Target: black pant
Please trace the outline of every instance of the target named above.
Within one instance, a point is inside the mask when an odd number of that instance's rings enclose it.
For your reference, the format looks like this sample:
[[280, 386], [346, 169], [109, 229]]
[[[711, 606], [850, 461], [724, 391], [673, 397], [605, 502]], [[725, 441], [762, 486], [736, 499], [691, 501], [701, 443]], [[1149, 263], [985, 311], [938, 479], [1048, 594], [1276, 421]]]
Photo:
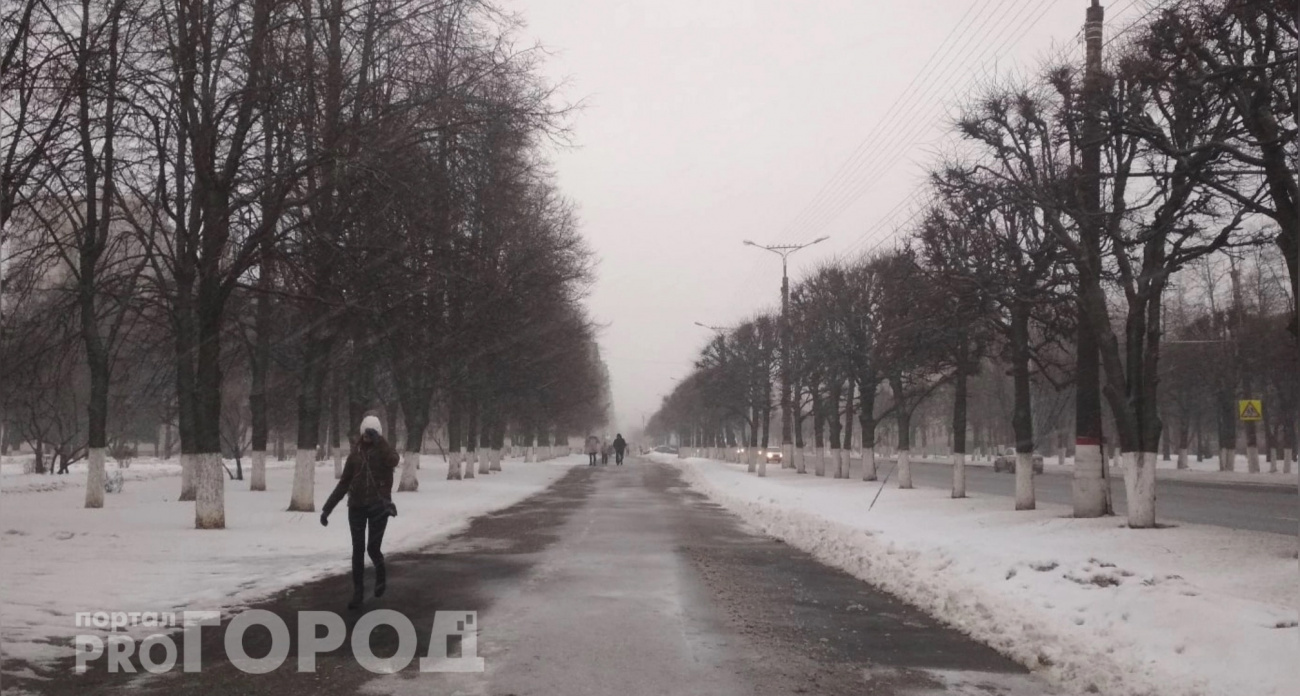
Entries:
[[[354, 588], [359, 594], [364, 586], [364, 557], [368, 553], [376, 569], [376, 580], [385, 576], [384, 559], [381, 548], [384, 533], [389, 519], [387, 515], [380, 516], [377, 520], [372, 520], [367, 516], [365, 507], [348, 507], [348, 518], [351, 534], [353, 551], [352, 558], [352, 573]], [[369, 527], [369, 539], [367, 544], [366, 533], [367, 524]]]
[[622, 465], [624, 458], [624, 450], [616, 450], [616, 465]]
[[596, 466], [596, 461], [597, 455], [594, 453], [589, 453], [589, 466]]

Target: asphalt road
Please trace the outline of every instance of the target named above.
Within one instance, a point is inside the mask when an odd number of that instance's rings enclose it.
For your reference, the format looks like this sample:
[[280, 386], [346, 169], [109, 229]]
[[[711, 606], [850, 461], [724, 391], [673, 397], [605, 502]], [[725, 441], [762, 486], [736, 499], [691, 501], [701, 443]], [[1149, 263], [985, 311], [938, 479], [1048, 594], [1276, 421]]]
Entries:
[[[1292, 535], [1298, 532], [1297, 512], [1300, 508], [1296, 487], [1247, 483], [1190, 482], [1161, 479], [1157, 485], [1157, 517], [1162, 522], [1183, 522]], [[967, 486], [968, 492], [1014, 497], [1014, 474], [996, 473], [989, 466], [967, 466]], [[1049, 471], [1035, 477], [1037, 500], [1046, 503], [1072, 505], [1071, 475]], [[945, 463], [912, 461], [914, 484], [947, 489], [951, 486], [951, 465]], [[1116, 469], [1112, 479], [1112, 499], [1117, 514], [1124, 515], [1126, 502], [1122, 473]], [[854, 459], [852, 469], [852, 478], [860, 478], [860, 460]], [[881, 465], [881, 476], [893, 466], [892, 459]]]
[[[622, 467], [576, 468], [547, 490], [507, 510], [473, 520], [467, 531], [422, 552], [391, 556], [389, 594], [365, 607], [399, 610], [417, 626], [417, 662], [394, 674], [380, 676], [360, 668], [347, 644], [319, 658], [316, 673], [296, 672], [296, 638], [284, 666], [262, 676], [241, 673], [227, 660], [221, 629], [203, 629], [203, 671], [141, 678], [106, 673], [101, 658], [85, 676], [73, 677], [70, 664], [36, 678], [6, 678], [5, 686], [39, 694], [272, 694], [279, 696], [316, 694], [647, 695], [871, 694], [877, 696], [1050, 696], [1052, 689], [1001, 655], [840, 571], [823, 566], [807, 554], [756, 533], [699, 494], [685, 488], [673, 467], [636, 459]], [[415, 666], [428, 649], [429, 633], [436, 610], [478, 611], [478, 655], [485, 659], [485, 672], [462, 674], [424, 673]], [[343, 610], [350, 589], [341, 548], [339, 576], [294, 588], [257, 607], [284, 617], [291, 627], [301, 610], [337, 610], [346, 617], [349, 636], [359, 613]], [[377, 656], [391, 655], [397, 648], [396, 632], [380, 628], [369, 640]], [[269, 650], [268, 632], [255, 628], [244, 634], [244, 648], [255, 658]]]

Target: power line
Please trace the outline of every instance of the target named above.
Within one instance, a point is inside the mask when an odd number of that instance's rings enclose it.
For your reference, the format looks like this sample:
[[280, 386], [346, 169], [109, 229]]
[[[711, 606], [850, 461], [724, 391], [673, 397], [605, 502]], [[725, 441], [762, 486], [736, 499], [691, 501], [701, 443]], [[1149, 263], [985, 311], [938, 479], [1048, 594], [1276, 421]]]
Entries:
[[[946, 59], [939, 62], [941, 66], [935, 74], [927, 75], [921, 82], [927, 87], [895, 102], [899, 107], [897, 114], [898, 119], [904, 119], [907, 107], [920, 105], [916, 101], [931, 96], [936, 84], [940, 90], [950, 86], [955, 78], [962, 74], [961, 67], [986, 56], [991, 45], [987, 42], [970, 57], [962, 54], [980, 34], [1003, 36], [1013, 23], [1002, 23], [1009, 18], [1013, 18], [1017, 10], [1023, 11], [1032, 5], [1033, 1], [1013, 0], [1009, 6], [1006, 0], [1002, 0], [989, 15], [973, 27], [973, 32], [963, 32], [965, 39], [948, 48], [957, 47], [959, 53], [944, 52]], [[864, 153], [860, 149], [847, 160], [847, 173], [832, 179], [832, 194], [821, 202], [813, 215], [806, 216], [797, 228], [788, 227], [786, 232], [801, 235], [814, 234], [840, 214], [845, 206], [846, 199], [852, 199], [854, 190], [860, 182], [860, 174], [898, 148], [899, 139], [869, 139], [873, 147]], [[879, 122], [872, 135], [883, 134], [881, 130], [896, 123], [886, 118]], [[904, 126], [910, 130], [917, 125], [915, 120]], [[995, 27], [984, 32], [992, 21]], [[888, 116], [895, 113], [892, 108]]]
[[[884, 132], [895, 125], [891, 120], [895, 113], [901, 119], [917, 101], [931, 95], [935, 84], [945, 87], [951, 84], [955, 68], [969, 64], [970, 60], [960, 53], [969, 49], [972, 39], [996, 17], [999, 24], [1014, 10], [1028, 7], [1033, 1], [1007, 7], [1008, 0], [1001, 0], [989, 13], [984, 12], [989, 6], [972, 4], [949, 32], [927, 61], [873, 129], [787, 228], [791, 230], [796, 223], [805, 228], [808, 216], [818, 216], [817, 208], [826, 208], [828, 195], [843, 188], [846, 177], [856, 177], [865, 164], [877, 159], [883, 148], [892, 150], [893, 145], [882, 142]], [[751, 263], [744, 287], [750, 286], [748, 280], [754, 278], [756, 265]], [[1011, 24], [1003, 24], [1000, 31], [995, 27], [996, 34], [1001, 37]], [[976, 7], [980, 8], [973, 22], [965, 21]], [[986, 48], [977, 53], [976, 59], [987, 53], [987, 43]], [[836, 211], [831, 220], [842, 211]]]
[[948, 55], [955, 42], [950, 43], [954, 35], [958, 33], [958, 42], [969, 31], [972, 25], [965, 20], [979, 5], [973, 2], [932, 53], [922, 67], [912, 78], [899, 96], [894, 101], [873, 128], [812, 198], [787, 226], [787, 231], [798, 226], [807, 215], [819, 205], [821, 200], [857, 157], [871, 144], [884, 123], [890, 119], [901, 104], [910, 102], [913, 96], [913, 89], [927, 75], [937, 59], [941, 60]]
[[[825, 208], [820, 218], [805, 226], [806, 236], [820, 231], [860, 198], [868, 186], [883, 177], [897, 160], [913, 146], [915, 138], [930, 127], [933, 123], [924, 119], [917, 119], [910, 123], [901, 137], [894, 138], [891, 144], [877, 151], [875, 159], [860, 161], [852, 173], [858, 178], [851, 183], [841, 187], [839, 194], [829, 208]], [[1000, 58], [1004, 49], [1017, 42], [1024, 33], [1025, 26], [1037, 23], [1050, 7], [1051, 3], [1047, 3], [1037, 15], [1030, 13], [1017, 26], [1014, 22], [1001, 27], [975, 56], [966, 62]], [[949, 71], [940, 88], [945, 89], [953, 85], [955, 79], [962, 77], [965, 73]], [[1028, 7], [1030, 3], [1025, 3], [1021, 8]], [[1014, 5], [1007, 9], [1018, 9]], [[857, 175], [865, 170], [865, 175]]]
[[[1031, 15], [1026, 18], [1012, 35], [1002, 42], [994, 52], [996, 58], [1000, 56], [1003, 49], [1008, 48], [1016, 43], [1018, 36], [1023, 34], [1027, 24], [1031, 27], [1039, 22], [1046, 13], [1047, 9], [1051, 9], [1049, 4], [1037, 16]], [[921, 132], [930, 125], [928, 122], [921, 122], [918, 126], [914, 127], [909, 133], [909, 137], [900, 139], [901, 147], [902, 151], [906, 151], [911, 145], [911, 137]], [[865, 232], [845, 253], [851, 253], [853, 249], [859, 247], [871, 233], [878, 231], [879, 227], [890, 220], [890, 215], [888, 214], [878, 225]], [[873, 178], [864, 182], [869, 185], [872, 184], [884, 175], [888, 168], [885, 168]], [[895, 210], [909, 202], [911, 198], [903, 201], [895, 207]], [[971, 89], [967, 93], [967, 97], [977, 87], [973, 85]], [[859, 192], [859, 196], [866, 191], [864, 190]], [[917, 197], [914, 193], [912, 198]], [[988, 74], [986, 68], [985, 75]], [[889, 163], [892, 165], [893, 161]]]

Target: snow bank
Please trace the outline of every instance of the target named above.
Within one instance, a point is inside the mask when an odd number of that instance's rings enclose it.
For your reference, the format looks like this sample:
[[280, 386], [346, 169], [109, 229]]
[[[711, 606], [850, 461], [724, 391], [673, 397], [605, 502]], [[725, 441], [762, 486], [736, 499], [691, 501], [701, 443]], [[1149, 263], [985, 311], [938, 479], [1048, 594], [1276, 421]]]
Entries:
[[886, 488], [873, 510], [866, 510], [880, 485], [799, 475], [771, 466], [765, 479], [746, 474], [744, 467], [714, 461], [655, 455], [656, 459], [680, 466], [689, 482], [755, 526], [900, 597], [1075, 692], [1131, 696], [1293, 696], [1300, 679], [1296, 537], [1191, 525], [1159, 530], [1129, 530], [1118, 517], [1076, 521], [1065, 506], [1043, 506], [1032, 512], [1011, 512], [1006, 497], [980, 496], [954, 501], [947, 490]]
[[[1162, 457], [1157, 460], [1157, 480], [1169, 480], [1206, 483], [1261, 484], [1297, 487], [1297, 465], [1292, 466], [1292, 473], [1282, 473], [1281, 461], [1278, 465], [1279, 473], [1270, 473], [1268, 463], [1260, 459], [1261, 473], [1248, 473], [1245, 455], [1237, 455], [1234, 471], [1219, 471], [1218, 456], [1207, 458], [1199, 462], [1191, 458], [1186, 469], [1178, 470], [1176, 459], [1166, 461]], [[1044, 456], [1044, 469], [1045, 473], [1073, 474], [1073, 457], [1066, 457], [1064, 465], [1060, 465], [1056, 456]], [[951, 458], [946, 455], [919, 455], [912, 453], [912, 461], [951, 464]], [[967, 466], [986, 467], [991, 468], [993, 463], [991, 458], [976, 459], [972, 457], [967, 459]], [[1114, 474], [1122, 478], [1116, 462]], [[860, 460], [860, 453], [854, 453], [853, 460]], [[884, 461], [893, 459], [880, 456], [877, 460]]]
[[[173, 462], [149, 466], [133, 462], [124, 492], [107, 496], [103, 510], [83, 509], [84, 469], [68, 476], [35, 476], [64, 482], [55, 488], [31, 486], [12, 494], [7, 487], [31, 477], [20, 474], [3, 477], [6, 494], [0, 497], [0, 585], [3, 589], [3, 657], [40, 663], [73, 654], [66, 644], [76, 634], [75, 613], [82, 611], [166, 611], [230, 609], [294, 585], [348, 571], [350, 541], [345, 509], [340, 506], [325, 529], [319, 523], [319, 511], [335, 484], [332, 461], [321, 462], [316, 468], [316, 513], [286, 512], [293, 475], [292, 462], [268, 464], [266, 492], [249, 492], [248, 481], [226, 481], [226, 530], [195, 531], [193, 503], [178, 503], [180, 467]], [[470, 518], [511, 505], [550, 485], [581, 459], [575, 456], [537, 464], [508, 461], [503, 472], [464, 481], [446, 481], [441, 458], [426, 457], [418, 493], [394, 493], [400, 515], [389, 524], [385, 540], [386, 553], [420, 548], [462, 528]]]

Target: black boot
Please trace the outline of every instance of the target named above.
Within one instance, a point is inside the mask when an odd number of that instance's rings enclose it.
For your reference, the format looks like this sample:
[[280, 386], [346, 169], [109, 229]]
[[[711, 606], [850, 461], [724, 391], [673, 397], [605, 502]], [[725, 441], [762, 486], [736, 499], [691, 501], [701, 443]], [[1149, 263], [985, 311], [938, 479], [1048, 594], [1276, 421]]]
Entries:
[[353, 593], [351, 601], [347, 604], [349, 609], [358, 609], [364, 604], [364, 575], [363, 568], [358, 568], [354, 566], [352, 575], [353, 583]]
[[375, 581], [374, 596], [377, 598], [382, 597], [386, 591], [386, 566], [382, 562], [375, 565]]

